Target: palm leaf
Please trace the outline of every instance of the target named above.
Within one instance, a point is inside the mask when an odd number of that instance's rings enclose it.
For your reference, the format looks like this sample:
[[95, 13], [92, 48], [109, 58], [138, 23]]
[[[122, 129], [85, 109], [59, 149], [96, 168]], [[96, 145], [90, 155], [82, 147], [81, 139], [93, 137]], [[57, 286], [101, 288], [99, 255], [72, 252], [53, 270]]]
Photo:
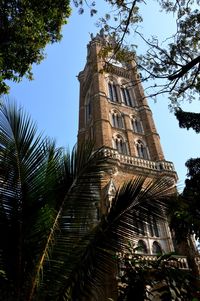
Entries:
[[[100, 198], [100, 183], [102, 172], [108, 168], [106, 163], [100, 155], [101, 150], [93, 152], [93, 145], [89, 143], [74, 148], [72, 155], [64, 153], [63, 149], [56, 149], [55, 143], [37, 134], [37, 128], [23, 111], [14, 105], [2, 104], [0, 111], [0, 163], [1, 177], [0, 198], [0, 232], [1, 236], [0, 253], [0, 292], [5, 300], [71, 300], [81, 300], [83, 295], [87, 298], [91, 297], [95, 300], [102, 300], [102, 282], [111, 269], [115, 269], [116, 261], [114, 255], [117, 251], [123, 251], [129, 241], [134, 239], [136, 230], [133, 221], [134, 216], [140, 213], [140, 218], [146, 218], [149, 212], [163, 219], [165, 208], [163, 197], [167, 196], [170, 183], [163, 180], [151, 180], [140, 177], [127, 184], [118, 192], [108, 215], [99, 220], [98, 209]], [[41, 275], [44, 279], [41, 285]]]
[[[116, 270], [116, 262], [114, 254], [125, 249], [129, 241], [133, 241], [136, 236], [136, 232], [133, 222], [134, 214], [142, 211], [142, 218], [149, 216], [149, 210], [158, 217], [164, 218], [166, 200], [167, 196], [171, 194], [171, 180], [148, 180], [142, 177], [137, 177], [132, 182], [125, 184], [117, 194], [110, 211], [108, 215], [98, 222], [94, 218], [90, 218], [85, 213], [92, 210], [92, 202], [88, 200], [89, 191], [87, 186], [87, 197], [84, 201], [82, 190], [82, 181], [81, 187], [77, 186], [77, 190], [74, 191], [75, 195], [70, 195], [68, 201], [72, 200], [73, 210], [73, 215], [67, 227], [66, 219], [70, 216], [65, 214], [66, 207], [63, 211], [63, 215], [60, 220], [61, 226], [61, 231], [59, 237], [56, 241], [56, 249], [50, 262], [49, 272], [46, 276], [48, 280], [48, 300], [82, 300], [83, 296], [87, 299], [100, 300], [104, 300], [103, 294], [105, 278], [110, 272]], [[90, 184], [90, 190], [93, 196], [93, 202], [96, 202], [99, 196], [95, 200], [95, 194], [98, 190], [91, 178], [92, 174], [89, 174]], [[49, 274], [54, 278], [54, 285], [49, 285], [50, 281]], [[80, 198], [78, 204], [76, 197]], [[100, 171], [103, 167], [100, 163]], [[79, 219], [73, 217], [77, 215]], [[94, 165], [98, 166], [96, 161]], [[94, 171], [91, 165], [91, 171]], [[91, 188], [95, 188], [94, 192]], [[45, 291], [43, 286], [43, 292]]]
[[3, 103], [0, 108], [0, 165], [1, 175], [0, 198], [0, 232], [1, 236], [0, 253], [0, 270], [4, 271], [6, 276], [3, 280], [4, 286], [1, 286], [1, 293], [7, 295], [6, 300], [26, 300], [32, 285], [32, 278], [35, 270], [35, 266], [43, 249], [52, 224], [54, 220], [56, 204], [60, 204], [60, 197], [66, 193], [66, 190], [57, 194], [58, 190], [66, 181], [66, 175], [63, 170], [64, 166], [61, 151], [55, 149], [55, 144], [49, 140], [38, 135], [36, 125], [31, 121], [30, 117], [14, 104]]
[[[103, 159], [99, 159], [97, 164], [96, 156], [100, 151], [93, 153], [93, 145], [87, 142], [78, 149], [75, 146], [71, 158], [70, 166], [72, 166], [73, 180], [72, 184], [58, 213], [57, 217], [57, 221], [59, 221], [59, 231], [56, 226], [52, 234], [55, 238], [53, 253], [53, 257], [47, 261], [47, 268], [45, 272], [48, 283], [52, 277], [52, 286], [48, 287], [48, 299], [52, 293], [54, 299], [58, 292], [62, 283], [66, 276], [63, 270], [68, 274], [72, 270], [71, 266], [75, 266], [77, 258], [73, 255], [73, 250], [78, 250], [75, 246], [79, 246], [79, 252], [84, 249], [86, 243], [82, 238], [93, 228], [97, 222], [97, 202], [99, 202], [100, 181], [99, 181], [102, 169]], [[43, 293], [47, 291], [44, 287], [46, 283], [44, 283], [41, 290]], [[69, 265], [66, 259], [69, 259], [70, 264]], [[40, 294], [40, 299], [42, 298]]]

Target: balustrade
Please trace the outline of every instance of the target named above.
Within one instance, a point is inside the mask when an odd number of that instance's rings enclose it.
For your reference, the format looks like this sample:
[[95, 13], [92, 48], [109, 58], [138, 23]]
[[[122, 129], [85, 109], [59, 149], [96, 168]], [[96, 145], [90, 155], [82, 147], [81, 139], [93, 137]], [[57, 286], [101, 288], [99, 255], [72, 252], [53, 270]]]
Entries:
[[175, 171], [174, 168], [173, 163], [168, 161], [153, 161], [135, 157], [130, 156], [121, 154], [118, 153], [118, 151], [110, 148], [103, 148], [101, 152], [101, 156], [102, 155], [109, 158], [115, 159], [124, 164], [128, 164], [132, 165], [149, 169], [159, 171]]

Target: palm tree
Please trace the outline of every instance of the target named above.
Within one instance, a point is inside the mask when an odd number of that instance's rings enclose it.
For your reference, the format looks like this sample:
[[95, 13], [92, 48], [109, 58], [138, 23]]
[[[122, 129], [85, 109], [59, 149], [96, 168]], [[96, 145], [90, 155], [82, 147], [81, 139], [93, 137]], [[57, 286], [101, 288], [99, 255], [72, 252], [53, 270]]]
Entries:
[[14, 105], [2, 104], [0, 110], [0, 166], [1, 174], [0, 179], [1, 183], [0, 190], [0, 224], [1, 242], [0, 246], [1, 286], [1, 295], [4, 300], [27, 300], [27, 296], [29, 292], [36, 265], [44, 248], [49, 231], [55, 217], [56, 211], [67, 189], [68, 175], [64, 169], [67, 158], [63, 154], [62, 150], [55, 148], [55, 143], [36, 134], [36, 126], [31, 121], [30, 117], [24, 113]]
[[139, 177], [124, 185], [117, 193], [109, 213], [99, 218], [97, 213], [100, 196], [100, 184], [102, 173], [106, 168], [105, 162], [100, 150], [94, 152], [91, 142], [74, 149], [71, 155], [56, 147], [54, 142], [37, 134], [36, 125], [31, 121], [30, 117], [14, 104], [3, 103], [0, 108], [0, 185], [0, 292], [2, 300], [14, 301], [51, 300], [98, 300], [103, 300], [105, 276], [116, 268], [116, 252], [123, 251], [129, 240], [133, 240], [135, 231], [132, 221], [137, 212], [140, 211], [140, 217], [145, 219], [149, 212], [163, 219], [166, 204], [164, 200], [171, 191], [171, 181], [162, 179], [156, 180]]

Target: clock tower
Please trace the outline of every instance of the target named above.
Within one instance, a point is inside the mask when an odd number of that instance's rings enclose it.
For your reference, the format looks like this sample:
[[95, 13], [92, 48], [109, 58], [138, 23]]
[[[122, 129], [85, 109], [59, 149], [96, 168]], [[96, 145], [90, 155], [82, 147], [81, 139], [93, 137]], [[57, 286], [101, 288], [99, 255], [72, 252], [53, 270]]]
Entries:
[[[117, 188], [127, 181], [138, 175], [142, 175], [148, 178], [153, 178], [168, 177], [176, 184], [177, 176], [173, 164], [165, 159], [160, 142], [160, 138], [155, 126], [152, 114], [144, 94], [139, 75], [137, 71], [135, 62], [133, 58], [126, 63], [118, 62], [111, 51], [107, 59], [101, 57], [100, 54], [104, 45], [112, 45], [113, 41], [102, 33], [92, 38], [87, 47], [87, 60], [84, 70], [79, 73], [78, 78], [80, 82], [80, 96], [79, 119], [78, 144], [91, 138], [95, 143], [95, 149], [102, 148], [102, 154], [108, 167], [108, 172], [105, 171], [101, 185], [101, 201], [99, 205], [99, 213], [104, 214], [111, 206], [112, 198], [115, 193]], [[174, 251], [173, 243], [170, 231], [167, 223], [157, 221], [150, 214], [149, 221], [142, 224], [138, 225], [137, 242], [141, 249], [141, 253], [147, 254], [150, 256], [160, 253], [168, 253]]]

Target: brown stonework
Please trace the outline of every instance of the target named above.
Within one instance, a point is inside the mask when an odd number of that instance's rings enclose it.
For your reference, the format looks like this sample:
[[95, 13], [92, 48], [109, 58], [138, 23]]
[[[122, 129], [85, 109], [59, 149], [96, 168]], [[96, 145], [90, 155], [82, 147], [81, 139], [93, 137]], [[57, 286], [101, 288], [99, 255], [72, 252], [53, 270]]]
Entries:
[[[163, 176], [167, 171], [167, 176], [171, 176], [175, 181], [177, 178], [176, 174], [172, 167], [167, 170], [167, 163], [170, 167], [171, 162], [165, 161], [159, 137], [154, 122], [151, 111], [146, 100], [139, 76], [136, 69], [134, 60], [125, 67], [121, 68], [116, 66], [104, 68], [105, 64], [105, 59], [100, 58], [98, 54], [101, 49], [102, 44], [106, 43], [105, 37], [98, 35], [88, 44], [88, 53], [86, 66], [82, 72], [78, 76], [80, 83], [80, 100], [79, 123], [78, 143], [87, 139], [93, 138], [95, 142], [95, 148], [97, 149], [103, 146], [119, 152], [120, 156], [125, 155], [142, 161], [141, 165], [138, 160], [136, 165], [132, 165], [126, 164], [126, 168], [118, 171], [121, 177], [113, 176], [117, 186], [120, 186], [124, 181], [131, 178], [135, 175], [147, 175], [151, 174], [154, 177], [160, 177], [160, 172]], [[118, 101], [115, 101], [110, 98], [108, 86], [109, 82], [115, 84], [118, 98]], [[123, 154], [123, 150], [116, 149], [115, 141], [115, 137], [121, 137], [126, 145], [127, 152]], [[130, 97], [134, 103], [127, 105], [123, 100], [122, 86], [128, 89]], [[122, 116], [123, 122], [123, 126], [117, 126], [113, 124], [112, 117], [113, 112]], [[137, 132], [133, 127], [131, 120], [136, 118], [141, 124], [142, 131]], [[88, 121], [86, 112], [88, 101], [90, 104], [90, 115]], [[153, 164], [157, 165], [154, 170], [150, 168], [145, 169], [143, 165], [149, 165]], [[142, 149], [139, 154], [137, 143], [142, 144]], [[114, 165], [119, 163], [113, 162]], [[131, 160], [130, 158], [125, 161]]]
[[[151, 111], [149, 107], [136, 69], [134, 60], [127, 65], [122, 67], [116, 66], [104, 68], [105, 62], [98, 55], [103, 43], [107, 43], [105, 37], [98, 35], [88, 44], [88, 52], [87, 61], [84, 69], [78, 76], [80, 83], [80, 98], [79, 121], [78, 143], [93, 138], [95, 143], [95, 150], [104, 147], [105, 164], [108, 166], [108, 171], [104, 172], [101, 183], [101, 200], [99, 207], [101, 214], [105, 214], [109, 209], [109, 198], [108, 194], [109, 186], [113, 182], [117, 190], [125, 182], [132, 179], [139, 174], [147, 177], [147, 179], [165, 177], [171, 178], [174, 183], [177, 181], [177, 175], [171, 162], [165, 160], [160, 142], [160, 139], [155, 126]], [[145, 237], [142, 237], [151, 250], [153, 241], [158, 240], [164, 252], [172, 252], [174, 249], [168, 225], [163, 223], [160, 237], [152, 237], [147, 233]], [[126, 89], [128, 101], [125, 98], [123, 89]], [[116, 92], [118, 98], [114, 100]], [[111, 93], [108, 89], [114, 89]]]

